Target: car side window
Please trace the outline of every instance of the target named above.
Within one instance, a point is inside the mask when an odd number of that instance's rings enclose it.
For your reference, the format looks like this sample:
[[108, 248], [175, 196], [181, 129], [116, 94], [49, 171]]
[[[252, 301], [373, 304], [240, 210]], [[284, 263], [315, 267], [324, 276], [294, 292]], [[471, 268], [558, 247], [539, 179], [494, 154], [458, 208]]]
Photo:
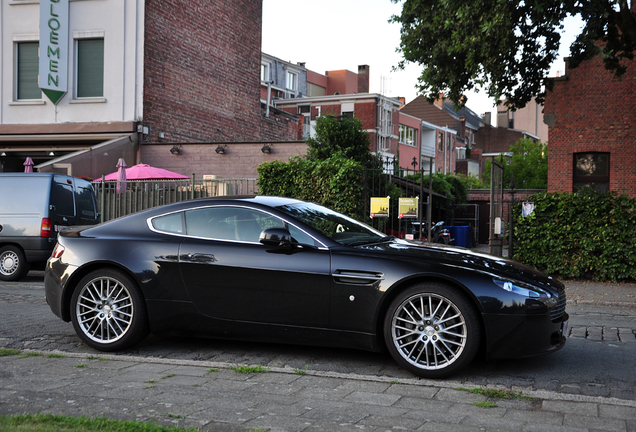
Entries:
[[183, 234], [183, 220], [182, 213], [180, 212], [162, 216], [152, 219], [152, 223], [153, 227], [159, 231], [170, 233]]
[[288, 224], [281, 219], [268, 213], [249, 208], [228, 206], [200, 208], [186, 211], [185, 218], [186, 232], [188, 236], [217, 240], [228, 240], [241, 242], [258, 243], [263, 230], [270, 228], [287, 228], [295, 242], [299, 243], [320, 246], [317, 242], [310, 236], [294, 226]]
[[264, 229], [272, 227], [284, 227], [282, 220], [266, 213], [256, 210], [238, 207], [227, 207], [223, 206], [197, 209], [186, 211], [186, 220], [187, 234], [197, 237], [221, 240], [229, 240], [258, 243], [260, 234]]

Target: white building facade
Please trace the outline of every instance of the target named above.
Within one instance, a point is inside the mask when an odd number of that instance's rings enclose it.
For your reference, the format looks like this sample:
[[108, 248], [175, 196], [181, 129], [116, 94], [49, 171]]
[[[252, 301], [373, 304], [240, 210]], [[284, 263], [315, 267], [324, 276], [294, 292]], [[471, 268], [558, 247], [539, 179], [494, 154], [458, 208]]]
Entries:
[[[144, 0], [65, 0], [3, 0], [0, 7], [0, 171], [17, 171], [26, 157], [31, 157], [37, 166], [49, 166], [57, 164], [55, 171], [76, 175], [64, 160], [69, 155], [76, 152], [90, 152], [97, 144], [103, 153], [108, 153], [108, 147], [102, 144], [109, 142], [114, 146], [125, 147], [100, 160], [112, 171], [113, 158], [136, 152], [137, 123], [143, 116]], [[66, 79], [66, 93], [55, 103], [40, 88], [44, 82], [55, 83]], [[49, 73], [43, 76], [37, 59], [45, 54], [49, 63]], [[66, 40], [64, 44], [43, 49], [47, 42], [59, 42]], [[43, 23], [44, 35], [40, 30], [41, 15], [49, 21]]]

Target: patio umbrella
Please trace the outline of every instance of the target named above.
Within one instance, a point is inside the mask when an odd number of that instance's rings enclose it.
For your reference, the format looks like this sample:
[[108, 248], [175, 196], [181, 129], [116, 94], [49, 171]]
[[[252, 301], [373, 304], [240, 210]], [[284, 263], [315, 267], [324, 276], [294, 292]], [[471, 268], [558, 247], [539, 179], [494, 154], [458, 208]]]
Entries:
[[116, 189], [117, 193], [121, 193], [125, 192], [126, 188], [126, 181], [127, 177], [126, 168], [127, 166], [123, 158], [119, 158], [118, 162], [116, 166], [118, 168], [117, 173], [117, 187]]
[[[169, 180], [188, 179], [191, 177], [160, 168], [154, 167], [147, 164], [138, 164], [126, 169], [126, 180]], [[104, 179], [107, 181], [117, 180], [117, 172], [105, 175]], [[101, 181], [102, 177], [95, 179], [95, 181]]]
[[23, 164], [25, 166], [24, 171], [26, 173], [33, 173], [33, 167], [34, 163], [32, 159], [29, 157], [28, 156]]

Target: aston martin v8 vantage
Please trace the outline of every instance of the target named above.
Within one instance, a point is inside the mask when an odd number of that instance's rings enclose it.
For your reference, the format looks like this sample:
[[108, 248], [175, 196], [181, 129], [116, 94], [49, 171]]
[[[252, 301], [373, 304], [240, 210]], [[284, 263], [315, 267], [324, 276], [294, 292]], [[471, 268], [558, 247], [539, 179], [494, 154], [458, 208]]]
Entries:
[[73, 326], [80, 340], [96, 350], [115, 351], [137, 344], [150, 333], [352, 348], [374, 351], [387, 350], [399, 365], [420, 377], [433, 378], [447, 376], [468, 365], [480, 349], [490, 358], [518, 358], [553, 352], [564, 346], [568, 319], [564, 286], [558, 281], [531, 268], [509, 260], [457, 247], [401, 241], [327, 208], [294, 199], [263, 196], [200, 199], [158, 207], [95, 226], [67, 228], [61, 232], [45, 272], [46, 299], [53, 313]]

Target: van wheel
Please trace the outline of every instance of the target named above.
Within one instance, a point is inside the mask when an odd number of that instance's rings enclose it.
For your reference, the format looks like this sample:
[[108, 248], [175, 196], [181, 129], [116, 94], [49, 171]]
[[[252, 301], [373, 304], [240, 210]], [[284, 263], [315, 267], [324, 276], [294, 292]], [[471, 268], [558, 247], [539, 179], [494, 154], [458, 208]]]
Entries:
[[28, 273], [29, 265], [22, 250], [15, 246], [7, 246], [0, 248], [0, 280], [9, 281], [16, 281], [21, 279]]

